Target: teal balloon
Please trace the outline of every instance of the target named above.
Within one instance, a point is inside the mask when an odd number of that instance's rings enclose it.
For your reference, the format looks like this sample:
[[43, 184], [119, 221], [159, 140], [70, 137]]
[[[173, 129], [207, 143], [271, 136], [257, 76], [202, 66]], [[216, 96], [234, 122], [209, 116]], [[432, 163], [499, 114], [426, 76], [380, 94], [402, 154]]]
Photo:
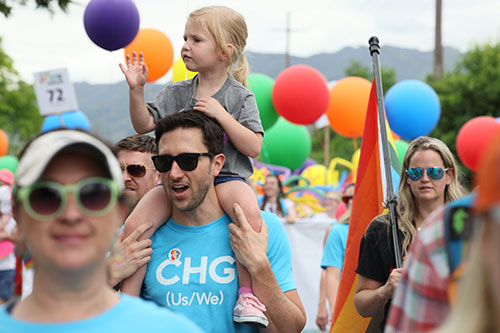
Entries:
[[305, 126], [293, 124], [281, 117], [279, 117], [275, 124], [265, 133], [261, 153], [261, 157], [264, 163], [286, 167], [293, 170], [300, 168], [306, 161], [311, 151], [311, 141], [310, 136]]
[[403, 160], [407, 150], [409, 146], [409, 143], [403, 140], [395, 140], [394, 143], [400, 164], [403, 165]]
[[259, 111], [260, 117], [264, 130], [266, 130], [272, 127], [278, 119], [279, 116], [274, 107], [272, 101], [272, 91], [274, 84], [274, 80], [270, 77], [266, 75], [258, 73], [251, 73], [248, 78], [248, 86], [255, 96], [257, 103]]
[[424, 82], [416, 80], [405, 80], [397, 83], [388, 90], [385, 97], [385, 106], [387, 118], [390, 127], [397, 135], [406, 140], [412, 140], [420, 136], [427, 135], [435, 128], [439, 121], [441, 113], [441, 108], [439, 98], [437, 94], [431, 86]]
[[14, 156], [10, 155], [6, 155], [2, 157], [0, 157], [0, 170], [3, 169], [7, 169], [11, 171], [11, 172], [15, 174], [18, 164], [18, 159]]

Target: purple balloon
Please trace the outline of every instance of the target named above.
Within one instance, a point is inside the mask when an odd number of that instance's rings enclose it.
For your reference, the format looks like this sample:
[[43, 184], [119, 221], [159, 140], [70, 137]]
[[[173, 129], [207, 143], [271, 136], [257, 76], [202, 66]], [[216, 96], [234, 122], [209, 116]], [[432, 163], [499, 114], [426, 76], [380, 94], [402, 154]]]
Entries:
[[287, 179], [290, 175], [291, 173], [290, 169], [286, 167], [273, 165], [259, 162], [255, 160], [253, 161], [255, 169], [256, 168], [260, 168], [265, 167], [272, 172], [275, 176], [283, 175], [283, 180]]
[[131, 43], [138, 33], [140, 20], [138, 11], [133, 1], [129, 0], [91, 0], [86, 8], [84, 15], [84, 26], [87, 34], [92, 41], [100, 47], [109, 51], [113, 51], [124, 47]]

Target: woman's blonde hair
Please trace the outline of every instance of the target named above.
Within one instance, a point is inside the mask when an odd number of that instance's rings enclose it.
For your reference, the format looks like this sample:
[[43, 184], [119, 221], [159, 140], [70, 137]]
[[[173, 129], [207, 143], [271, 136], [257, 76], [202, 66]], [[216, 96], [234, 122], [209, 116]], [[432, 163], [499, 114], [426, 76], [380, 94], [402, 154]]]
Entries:
[[204, 27], [212, 36], [217, 46], [224, 54], [229, 55], [229, 50], [226, 44], [231, 44], [234, 48], [233, 53], [228, 62], [228, 72], [238, 81], [247, 87], [247, 82], [249, 71], [249, 66], [245, 54], [243, 53], [248, 35], [246, 22], [242, 15], [230, 8], [223, 6], [208, 6], [196, 10], [191, 13], [188, 18]]
[[445, 322], [436, 332], [441, 333], [450, 332], [498, 332], [498, 326], [496, 329], [496, 316], [491, 287], [492, 281], [489, 281], [486, 269], [486, 263], [482, 254], [481, 247], [482, 240], [486, 231], [485, 225], [481, 224], [477, 237], [472, 245], [471, 254], [466, 269], [466, 273], [460, 283], [458, 301]]
[[437, 152], [441, 157], [445, 168], [450, 168], [453, 172], [454, 176], [450, 184], [445, 187], [445, 203], [455, 200], [466, 194], [466, 189], [461, 185], [462, 173], [453, 155], [447, 146], [441, 140], [425, 136], [422, 136], [415, 139], [410, 143], [403, 160], [399, 188], [399, 198], [397, 206], [397, 214], [399, 218], [399, 228], [403, 231], [404, 237], [402, 248], [404, 255], [408, 246], [417, 233], [415, 223], [418, 213], [415, 200], [407, 179], [406, 171], [409, 167], [410, 161], [416, 152], [420, 151], [431, 150]]

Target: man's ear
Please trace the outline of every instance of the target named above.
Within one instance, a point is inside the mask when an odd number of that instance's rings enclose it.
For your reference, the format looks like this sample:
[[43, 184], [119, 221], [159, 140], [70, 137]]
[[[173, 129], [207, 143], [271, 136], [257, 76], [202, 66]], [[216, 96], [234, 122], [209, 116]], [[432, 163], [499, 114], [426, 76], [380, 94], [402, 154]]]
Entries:
[[218, 175], [220, 172], [223, 166], [225, 161], [225, 157], [224, 154], [218, 154], [214, 156], [212, 163], [212, 174], [214, 177]]

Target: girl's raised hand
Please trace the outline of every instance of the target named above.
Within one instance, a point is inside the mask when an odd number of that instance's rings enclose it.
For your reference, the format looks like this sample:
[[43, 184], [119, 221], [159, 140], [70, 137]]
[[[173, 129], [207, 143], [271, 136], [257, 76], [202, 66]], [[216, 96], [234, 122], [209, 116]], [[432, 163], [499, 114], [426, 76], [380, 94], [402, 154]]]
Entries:
[[125, 77], [130, 88], [133, 89], [138, 87], [142, 87], [146, 84], [148, 75], [148, 69], [144, 59], [143, 52], [139, 52], [139, 58], [134, 50], [132, 53], [132, 59], [130, 54], [126, 54], [126, 60], [127, 68], [120, 63], [119, 66]]

